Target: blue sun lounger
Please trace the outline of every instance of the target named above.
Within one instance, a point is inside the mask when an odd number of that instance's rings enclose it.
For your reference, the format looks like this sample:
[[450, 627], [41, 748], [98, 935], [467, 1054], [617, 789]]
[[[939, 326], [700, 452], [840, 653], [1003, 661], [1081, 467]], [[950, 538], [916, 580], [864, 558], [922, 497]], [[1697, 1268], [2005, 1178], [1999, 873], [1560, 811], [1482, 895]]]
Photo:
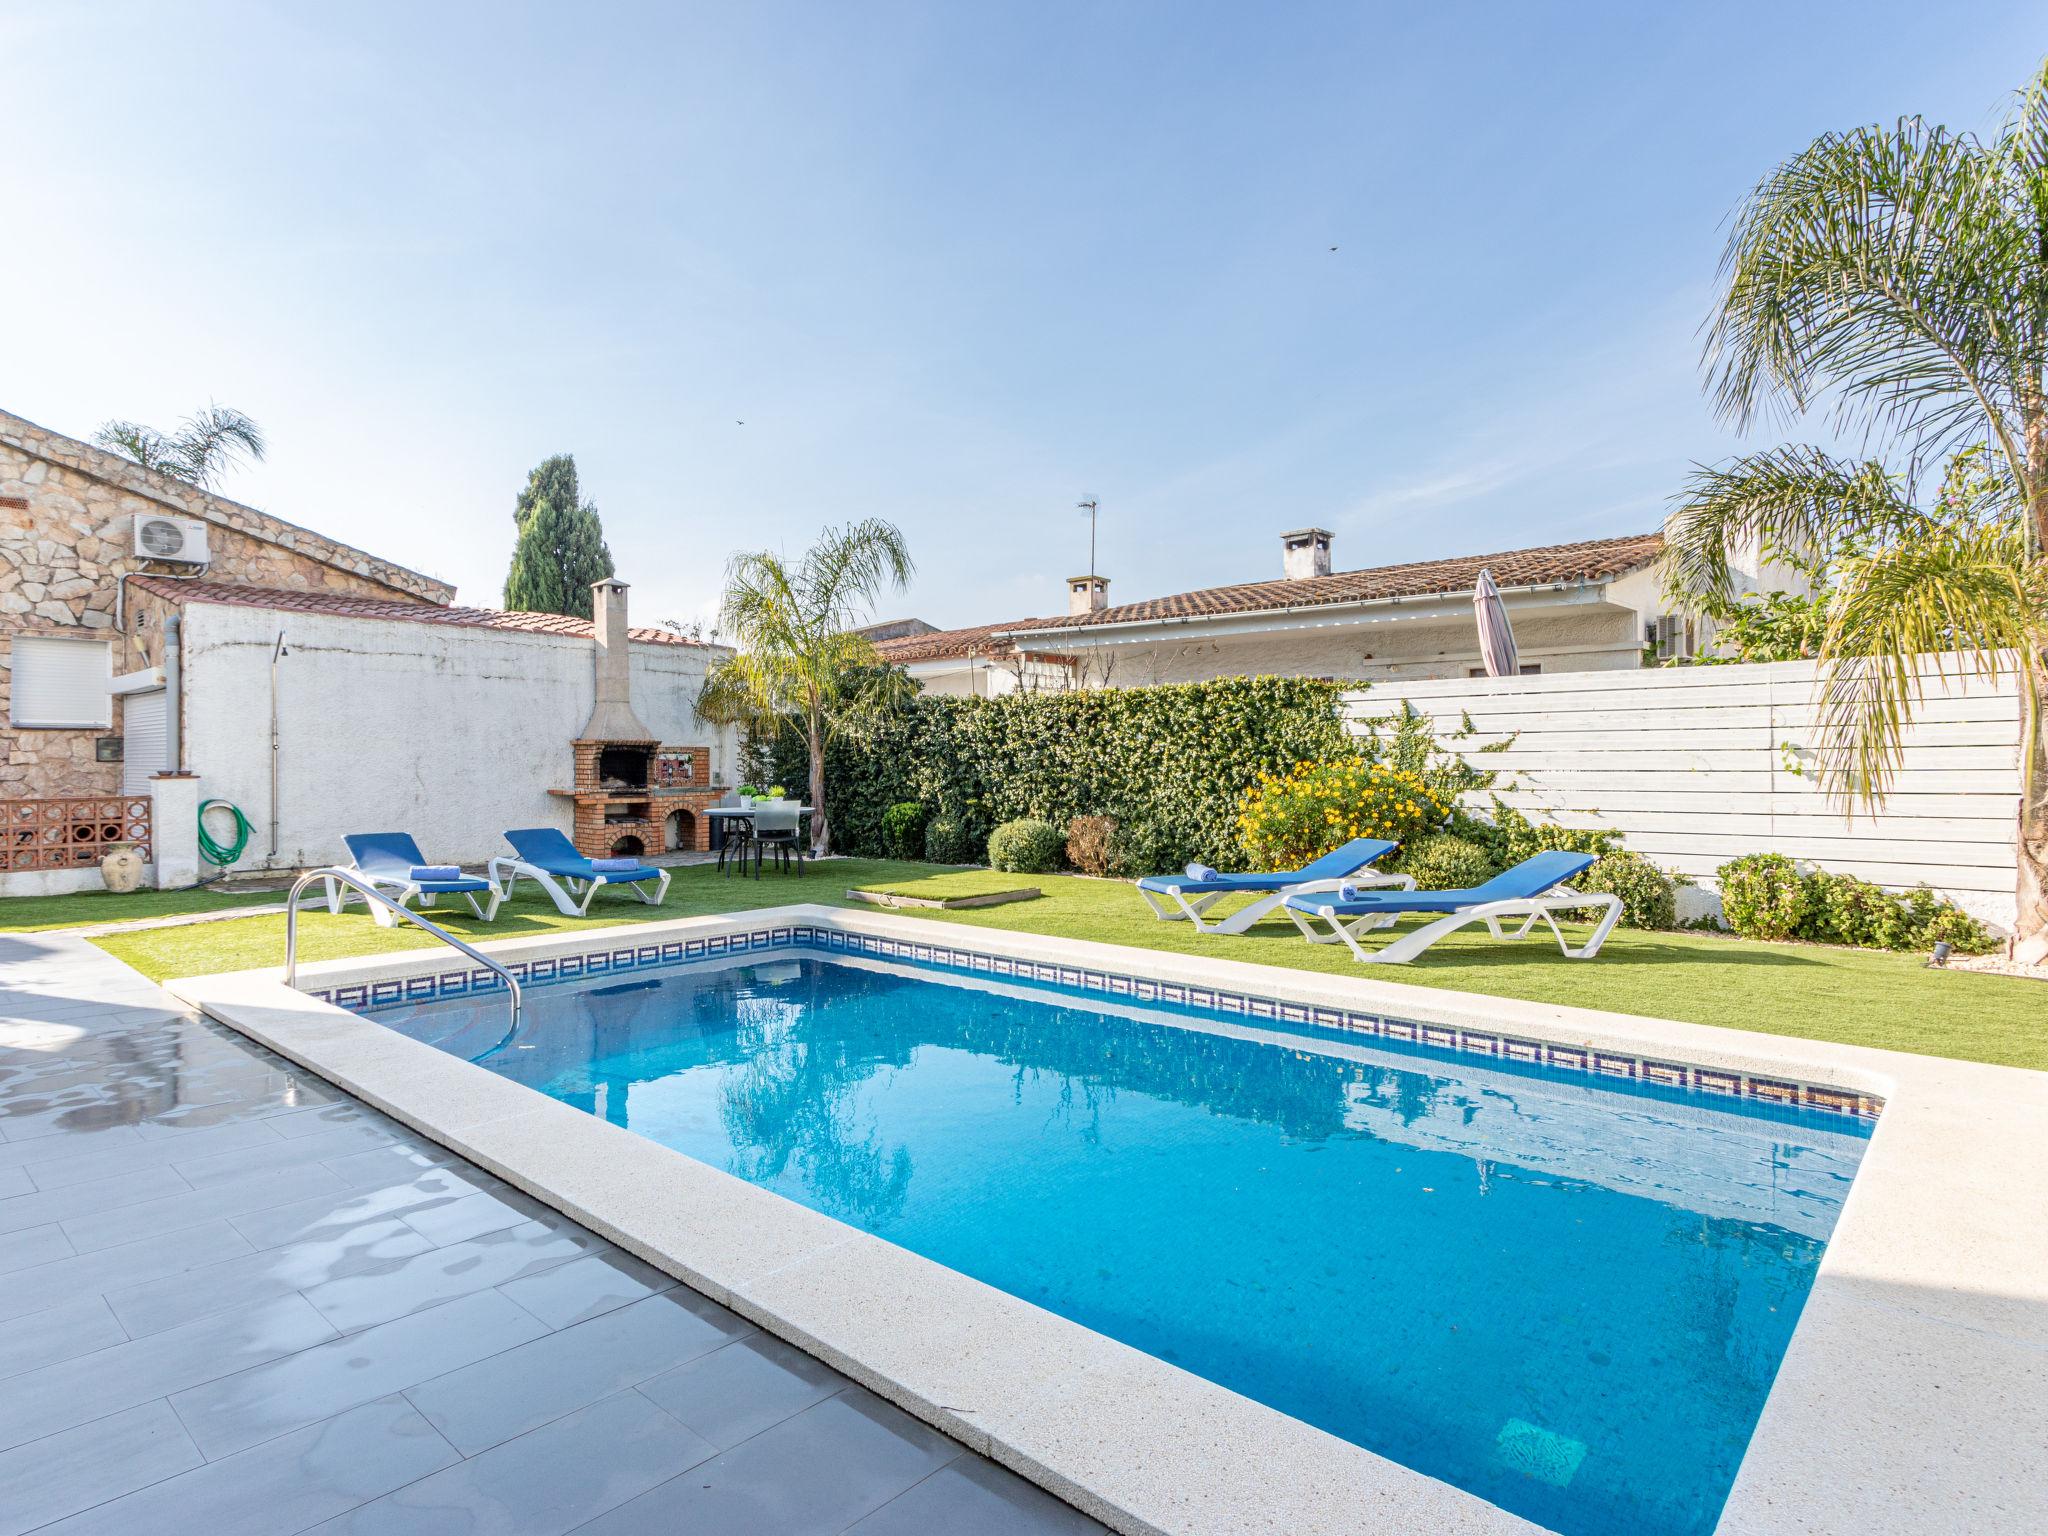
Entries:
[[[607, 885], [624, 885], [645, 904], [659, 906], [671, 881], [667, 870], [642, 864], [636, 859], [589, 859], [578, 852], [565, 834], [555, 828], [510, 829], [504, 834], [517, 856], [491, 859], [488, 871], [508, 899], [518, 877], [535, 880], [564, 915], [585, 916], [597, 891]], [[656, 883], [651, 895], [646, 888], [650, 882]]]
[[[1186, 874], [1145, 877], [1136, 886], [1160, 920], [1191, 920], [1198, 932], [1240, 934], [1280, 905], [1288, 895], [1306, 891], [1333, 890], [1347, 882], [1360, 887], [1378, 885], [1413, 887], [1413, 877], [1390, 875], [1370, 870], [1369, 865], [1398, 847], [1394, 841], [1359, 837], [1294, 872], [1222, 874], [1199, 865], [1189, 865]], [[1260, 892], [1263, 898], [1219, 921], [1208, 921], [1204, 914], [1227, 896]]]
[[[412, 836], [402, 832], [345, 835], [343, 840], [353, 868], [368, 883], [404, 907], [416, 899], [421, 907], [431, 907], [440, 895], [462, 895], [479, 918], [491, 922], [503, 897], [493, 881], [464, 875], [456, 865], [429, 865]], [[328, 910], [338, 914], [352, 895], [336, 881], [325, 882]], [[367, 903], [380, 926], [394, 926], [399, 919], [374, 903]], [[488, 894], [488, 905], [479, 905], [478, 893]]]
[[[1396, 892], [1345, 889], [1288, 895], [1284, 908], [1311, 943], [1344, 942], [1360, 961], [1395, 964], [1408, 963], [1444, 936], [1471, 923], [1484, 921], [1494, 939], [1513, 941], [1526, 936], [1539, 921], [1548, 925], [1567, 959], [1594, 958], [1618, 919], [1623, 905], [1614, 894], [1573, 892], [1566, 883], [1592, 867], [1594, 856], [1548, 850], [1532, 856], [1481, 885], [1470, 889]], [[1372, 953], [1356, 942], [1360, 933], [1391, 925], [1400, 915], [1433, 913], [1445, 915]], [[1588, 942], [1576, 950], [1567, 943], [1554, 917], [1557, 913], [1601, 908], [1604, 914]], [[1512, 932], [1502, 930], [1502, 919], [1524, 919]]]

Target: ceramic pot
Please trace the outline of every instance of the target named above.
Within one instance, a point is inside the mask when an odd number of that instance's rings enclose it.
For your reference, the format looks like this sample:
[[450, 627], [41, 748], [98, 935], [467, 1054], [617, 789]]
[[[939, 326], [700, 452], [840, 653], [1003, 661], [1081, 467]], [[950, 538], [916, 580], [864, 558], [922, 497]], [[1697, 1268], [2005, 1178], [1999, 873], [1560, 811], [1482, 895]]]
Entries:
[[133, 843], [118, 843], [110, 846], [101, 859], [102, 876], [107, 890], [114, 893], [124, 894], [140, 889], [146, 865], [139, 851]]

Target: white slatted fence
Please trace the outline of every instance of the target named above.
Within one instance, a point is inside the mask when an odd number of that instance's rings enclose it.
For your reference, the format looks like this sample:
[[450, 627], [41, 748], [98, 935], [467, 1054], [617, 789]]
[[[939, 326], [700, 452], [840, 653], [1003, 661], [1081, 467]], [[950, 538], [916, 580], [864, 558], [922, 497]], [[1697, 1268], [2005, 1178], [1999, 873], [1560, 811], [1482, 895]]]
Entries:
[[[1773, 851], [1897, 888], [1926, 883], [2000, 925], [2012, 921], [2019, 701], [2011, 676], [1996, 682], [1928, 663], [1926, 697], [1907, 736], [1907, 756], [1884, 811], [1851, 815], [1821, 792], [1814, 777], [1816, 664], [1807, 662], [1382, 683], [1345, 699], [1354, 732], [1409, 707], [1432, 720], [1440, 740], [1500, 776], [1500, 798], [1538, 819], [1620, 831], [1627, 845], [1664, 867], [1704, 880], [1737, 853]], [[1478, 733], [1450, 743], [1468, 714]], [[1476, 750], [1508, 739], [1505, 752]]]

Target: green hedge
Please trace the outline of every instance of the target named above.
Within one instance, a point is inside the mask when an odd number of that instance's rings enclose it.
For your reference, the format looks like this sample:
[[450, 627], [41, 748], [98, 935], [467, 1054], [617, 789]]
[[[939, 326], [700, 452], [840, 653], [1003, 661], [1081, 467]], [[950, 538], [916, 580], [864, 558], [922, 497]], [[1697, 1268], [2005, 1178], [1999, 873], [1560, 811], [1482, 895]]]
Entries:
[[[917, 800], [929, 813], [928, 839], [979, 854], [996, 825], [1022, 817], [1065, 826], [1074, 815], [1114, 816], [1131, 873], [1157, 872], [1197, 860], [1225, 870], [1246, 867], [1235, 824], [1240, 797], [1261, 771], [1285, 772], [1297, 762], [1345, 751], [1351, 742], [1339, 714], [1340, 695], [1350, 684], [1262, 676], [1153, 687], [1006, 695], [991, 699], [927, 697], [860, 737], [843, 736], [828, 749], [825, 798], [835, 850], [870, 857], [884, 852], [883, 816], [891, 804]], [[764, 765], [787, 783], [806, 781], [800, 748], [785, 739], [771, 747]]]

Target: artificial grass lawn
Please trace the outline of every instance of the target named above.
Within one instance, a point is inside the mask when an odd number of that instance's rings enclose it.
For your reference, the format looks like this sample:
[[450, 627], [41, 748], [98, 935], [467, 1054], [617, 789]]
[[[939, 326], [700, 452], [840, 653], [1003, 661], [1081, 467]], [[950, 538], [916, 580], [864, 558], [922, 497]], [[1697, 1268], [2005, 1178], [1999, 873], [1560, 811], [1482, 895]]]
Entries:
[[275, 904], [283, 900], [280, 892], [219, 893], [200, 888], [184, 890], [141, 890], [124, 894], [100, 891], [49, 897], [12, 897], [0, 899], [0, 933], [47, 931], [148, 918], [214, 913], [248, 905]]
[[[803, 901], [846, 906], [843, 890], [858, 885], [939, 897], [1032, 884], [1045, 892], [1041, 900], [969, 910], [898, 909], [892, 914], [926, 921], [1078, 938], [1410, 984], [2048, 1070], [2048, 987], [2038, 981], [1926, 969], [1918, 956], [1741, 941], [1707, 934], [1616, 931], [1595, 961], [1563, 959], [1547, 935], [1514, 945], [1493, 944], [1482, 927], [1454, 936], [1408, 967], [1360, 968], [1341, 947], [1307, 945], [1283, 917], [1240, 937], [1198, 935], [1183, 923], [1157, 922], [1127, 883], [1064, 876], [1017, 876], [886, 861], [835, 860], [809, 866], [805, 877], [723, 878], [711, 865], [680, 867], [661, 909], [601, 893], [588, 920], [563, 917], [528, 886], [486, 926], [458, 906], [433, 915], [470, 940], [746, 910]], [[273, 916], [104, 936], [93, 942], [155, 979], [281, 964], [284, 919]], [[381, 929], [357, 906], [338, 918], [311, 909], [302, 916], [301, 954], [308, 961], [419, 947], [436, 942], [413, 928]]]

